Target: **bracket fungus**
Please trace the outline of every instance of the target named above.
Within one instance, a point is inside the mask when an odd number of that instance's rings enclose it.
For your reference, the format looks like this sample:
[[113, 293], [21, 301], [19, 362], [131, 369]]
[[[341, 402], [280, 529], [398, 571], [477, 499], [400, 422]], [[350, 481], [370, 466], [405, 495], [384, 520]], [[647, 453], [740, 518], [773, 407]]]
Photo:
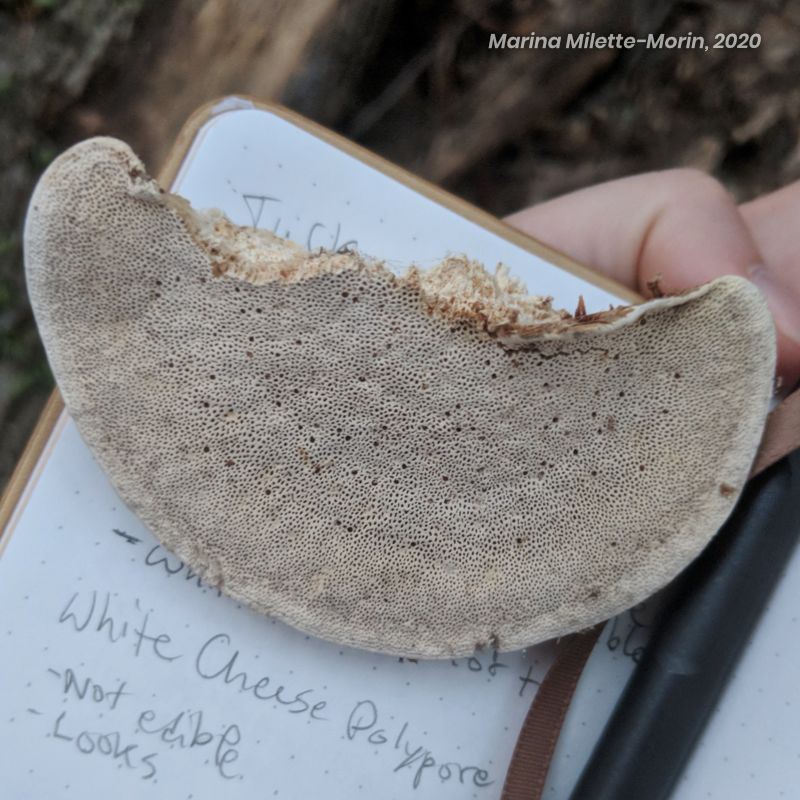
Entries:
[[160, 189], [125, 143], [101, 137], [74, 146], [50, 165], [33, 194], [24, 230], [27, 279], [38, 326], [68, 411], [120, 495], [165, 545], [232, 597], [322, 638], [387, 653], [421, 657], [460, 657], [482, 646], [512, 650], [587, 627], [630, 607], [660, 588], [698, 554], [727, 518], [747, 478], [769, 410], [775, 360], [775, 333], [760, 293], [744, 279], [725, 277], [683, 293], [597, 314], [559, 312], [502, 271], [492, 275], [467, 258], [451, 258], [426, 273], [412, 268], [400, 276], [355, 252], [309, 252], [269, 233], [235, 226], [217, 212], [200, 213]]

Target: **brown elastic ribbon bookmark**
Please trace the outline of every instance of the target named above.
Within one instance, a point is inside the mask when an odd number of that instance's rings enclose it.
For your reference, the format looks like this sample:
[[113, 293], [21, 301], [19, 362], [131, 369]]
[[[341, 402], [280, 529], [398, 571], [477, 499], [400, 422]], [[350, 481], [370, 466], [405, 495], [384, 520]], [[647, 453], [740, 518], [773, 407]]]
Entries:
[[500, 800], [539, 800], [543, 791], [550, 764], [565, 716], [584, 666], [605, 623], [588, 630], [566, 636], [559, 640], [555, 659], [539, 687], [524, 722], [514, 750]]
[[[589, 630], [563, 637], [559, 642], [555, 659], [538, 689], [520, 732], [506, 777], [501, 800], [539, 800], [542, 795], [550, 765], [565, 717], [579, 679], [590, 654], [603, 628], [601, 624]], [[800, 387], [783, 400], [769, 415], [762, 440], [749, 476], [754, 476], [800, 446]]]
[[751, 477], [759, 473], [778, 460], [800, 446], [800, 389], [795, 389], [769, 415], [764, 433], [751, 473]]

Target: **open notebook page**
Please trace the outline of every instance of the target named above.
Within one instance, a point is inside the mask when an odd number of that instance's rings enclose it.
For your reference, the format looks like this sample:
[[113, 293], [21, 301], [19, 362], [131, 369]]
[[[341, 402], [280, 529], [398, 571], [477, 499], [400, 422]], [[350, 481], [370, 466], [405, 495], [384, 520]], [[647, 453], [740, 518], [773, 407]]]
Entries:
[[[516, 653], [481, 652], [457, 661], [414, 662], [331, 645], [249, 611], [205, 585], [160, 546], [117, 497], [66, 416], [59, 422], [0, 560], [3, 657], [0, 661], [0, 772], [7, 797], [92, 797], [235, 798], [498, 798], [519, 726], [552, 656], [551, 644]], [[209, 120], [197, 136], [173, 187], [197, 207], [221, 207], [234, 222], [267, 228], [310, 247], [337, 247], [349, 243], [398, 267], [412, 261], [428, 266], [449, 252], [464, 252], [492, 266], [502, 260], [534, 290], [554, 295], [556, 305], [571, 308], [581, 292], [591, 312], [619, 299], [471, 222], [276, 115], [240, 102]], [[607, 628], [582, 681], [551, 770], [549, 796], [565, 798], [629, 674], [645, 633], [646, 608], [624, 615]], [[714, 750], [722, 741], [738, 770], [753, 743], [733, 719], [703, 745], [685, 783], [685, 798], [696, 797], [691, 784], [726, 769]], [[759, 697], [761, 709], [789, 697], [769, 682]], [[800, 778], [800, 759], [789, 766], [781, 753], [779, 775]], [[750, 791], [764, 781], [750, 777]]]

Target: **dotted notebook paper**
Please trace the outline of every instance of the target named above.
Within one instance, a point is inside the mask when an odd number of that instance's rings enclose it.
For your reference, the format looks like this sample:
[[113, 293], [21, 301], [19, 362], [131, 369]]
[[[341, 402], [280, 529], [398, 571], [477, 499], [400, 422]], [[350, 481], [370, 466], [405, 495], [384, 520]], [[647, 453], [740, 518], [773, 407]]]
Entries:
[[[12, 528], [0, 561], [0, 797], [31, 798], [308, 799], [498, 798], [520, 725], [554, 652], [550, 644], [515, 653], [479, 652], [466, 660], [423, 662], [381, 656], [320, 641], [240, 606], [208, 586], [162, 547], [120, 502], [66, 415], [58, 423]], [[238, 102], [210, 118], [195, 138], [172, 187], [199, 208], [220, 207], [235, 222], [269, 229], [311, 248], [352, 245], [399, 268], [412, 261], [426, 267], [450, 252], [463, 252], [491, 266], [502, 260], [536, 292], [554, 295], [555, 305], [571, 308], [582, 293], [591, 312], [619, 299], [466, 219], [274, 113]], [[791, 595], [800, 584], [800, 563], [796, 558], [676, 796], [682, 799], [793, 797], [790, 788], [800, 784], [800, 687], [800, 649]], [[546, 796], [565, 799], [645, 644], [648, 616], [646, 604], [609, 623], [590, 660], [559, 743]]]

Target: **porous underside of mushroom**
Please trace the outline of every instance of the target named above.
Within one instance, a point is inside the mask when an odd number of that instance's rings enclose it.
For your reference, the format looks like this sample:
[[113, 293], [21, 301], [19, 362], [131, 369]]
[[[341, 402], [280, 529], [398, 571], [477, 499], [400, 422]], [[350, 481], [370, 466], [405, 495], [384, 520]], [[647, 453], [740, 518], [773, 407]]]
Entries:
[[466, 258], [451, 258], [430, 274], [413, 269], [399, 277], [357, 253], [312, 253], [267, 233], [234, 226], [218, 214], [198, 214], [157, 187], [125, 144], [98, 138], [72, 148], [51, 165], [33, 195], [24, 233], [30, 295], [47, 353], [69, 411], [120, 495], [166, 546], [234, 598], [322, 638], [383, 652], [418, 657], [453, 657], [484, 647], [515, 649], [586, 627], [634, 605], [666, 583], [703, 548], [729, 514], [746, 480], [768, 411], [775, 357], [774, 330], [765, 303], [749, 282], [731, 277], [631, 308], [576, 318], [552, 308], [548, 298], [527, 297], [524, 288], [501, 270], [493, 276]]

